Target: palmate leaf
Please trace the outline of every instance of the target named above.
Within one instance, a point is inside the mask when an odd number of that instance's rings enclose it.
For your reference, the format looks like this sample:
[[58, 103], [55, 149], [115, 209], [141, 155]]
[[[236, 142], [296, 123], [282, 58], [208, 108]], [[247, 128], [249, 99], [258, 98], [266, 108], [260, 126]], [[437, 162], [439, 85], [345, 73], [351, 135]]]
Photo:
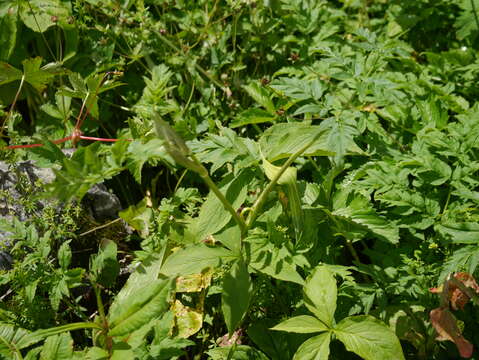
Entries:
[[193, 141], [188, 144], [200, 161], [212, 164], [210, 171], [213, 173], [222, 167], [225, 163], [232, 163], [237, 170], [250, 166], [259, 162], [260, 157], [259, 152], [259, 148], [256, 142], [248, 138], [239, 137], [234, 131], [228, 128], [222, 127], [220, 135], [210, 134], [206, 139], [199, 141]]
[[323, 323], [329, 328], [333, 327], [334, 323], [334, 315], [336, 310], [337, 292], [337, 286], [335, 278], [327, 268], [327, 267], [319, 265], [321, 266], [316, 267], [306, 281], [306, 283], [303, 289], [303, 295], [306, 307]]
[[14, 81], [18, 81], [24, 78], [24, 81], [40, 92], [44, 90], [49, 82], [57, 75], [67, 74], [67, 70], [63, 68], [60, 63], [50, 63], [40, 68], [43, 58], [37, 57], [35, 58], [27, 59], [22, 62], [23, 68], [23, 72], [6, 63], [0, 61], [0, 85], [6, 84]]
[[396, 335], [390, 328], [380, 321], [370, 316], [363, 315], [346, 318], [339, 322], [333, 330], [336, 336], [345, 346], [348, 351], [352, 351], [366, 360], [381, 360], [385, 359], [398, 360], [405, 360], [400, 343]]
[[128, 147], [126, 166], [133, 175], [136, 181], [141, 184], [141, 173], [145, 163], [152, 163], [154, 164], [160, 161], [164, 161], [171, 164], [174, 162], [168, 154], [161, 139], [152, 139], [145, 142], [139, 140], [135, 140], [130, 143]]
[[328, 360], [330, 351], [329, 347], [331, 339], [331, 333], [327, 332], [311, 338], [304, 342], [298, 349], [293, 358], [293, 360]]
[[292, 255], [288, 249], [288, 246], [284, 245], [280, 247], [276, 247], [266, 234], [252, 234], [245, 239], [245, 250], [248, 257], [250, 267], [257, 271], [277, 279], [284, 281], [288, 281], [302, 285], [304, 284], [304, 280], [298, 272]]
[[359, 135], [355, 118], [359, 114], [349, 111], [345, 111], [336, 116], [326, 119], [321, 123], [320, 128], [324, 133], [319, 140], [322, 145], [331, 152], [335, 153], [334, 158], [338, 165], [342, 163], [344, 156], [351, 153], [356, 154], [364, 154], [363, 152], [354, 141], [354, 137]]
[[274, 89], [293, 99], [298, 100], [305, 100], [309, 99], [318, 100], [322, 97], [326, 87], [319, 79], [315, 79], [308, 81], [307, 79], [289, 78], [279, 78], [271, 83], [270, 86]]
[[[335, 194], [333, 207], [334, 209], [331, 215], [342, 219], [376, 235], [380, 239], [392, 243], [399, 243], [399, 230], [397, 226], [394, 222], [390, 221], [376, 213], [369, 201], [363, 196], [345, 189]], [[361, 233], [361, 229], [355, 231], [347, 226], [342, 226], [339, 221], [336, 225], [338, 227], [337, 231], [343, 234], [344, 236], [349, 237], [348, 233], [351, 233], [351, 238], [348, 240], [355, 240], [356, 234]]]

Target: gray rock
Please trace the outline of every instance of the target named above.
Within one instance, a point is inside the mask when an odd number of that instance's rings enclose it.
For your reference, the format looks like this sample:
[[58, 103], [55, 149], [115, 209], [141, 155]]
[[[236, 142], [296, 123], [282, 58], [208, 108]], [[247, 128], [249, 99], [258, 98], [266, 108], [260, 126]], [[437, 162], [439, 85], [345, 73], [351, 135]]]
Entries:
[[[41, 214], [42, 210], [48, 205], [54, 203], [46, 199], [42, 199], [36, 200], [34, 206], [35, 210], [28, 209], [23, 206], [20, 199], [33, 195], [38, 189], [38, 183], [46, 184], [52, 182], [55, 178], [55, 174], [51, 168], [39, 168], [31, 161], [26, 161], [18, 163], [14, 166], [10, 166], [4, 162], [0, 162], [0, 220], [2, 218], [8, 222], [13, 220], [13, 215], [23, 222], [33, 216]], [[82, 200], [80, 206], [95, 222], [101, 223], [118, 217], [118, 213], [121, 209], [121, 205], [117, 196], [109, 191], [104, 184], [96, 184], [90, 189]], [[0, 251], [0, 269], [8, 268], [11, 261], [10, 255], [4, 251]], [[8, 247], [9, 232], [0, 230], [0, 244], [4, 247]], [[63, 208], [63, 204], [55, 204], [56, 213], [60, 214]]]

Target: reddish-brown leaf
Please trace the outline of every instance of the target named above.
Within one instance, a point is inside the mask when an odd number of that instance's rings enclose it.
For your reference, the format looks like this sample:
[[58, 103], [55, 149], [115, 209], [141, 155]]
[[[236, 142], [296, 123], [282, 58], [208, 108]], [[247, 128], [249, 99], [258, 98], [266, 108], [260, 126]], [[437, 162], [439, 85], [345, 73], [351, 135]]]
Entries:
[[455, 343], [462, 358], [471, 358], [473, 350], [473, 345], [466, 340], [462, 335], [460, 330], [457, 325], [457, 321], [453, 314], [446, 308], [435, 308], [430, 313], [430, 318], [431, 322], [438, 334], [436, 339], [440, 341], [449, 340]]

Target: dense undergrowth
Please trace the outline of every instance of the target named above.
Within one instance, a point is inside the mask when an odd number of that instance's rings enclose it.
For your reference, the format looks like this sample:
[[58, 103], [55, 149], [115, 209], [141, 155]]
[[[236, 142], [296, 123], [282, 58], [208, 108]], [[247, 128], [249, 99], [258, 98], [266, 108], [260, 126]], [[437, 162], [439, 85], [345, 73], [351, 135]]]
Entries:
[[[13, 258], [12, 269], [0, 273], [0, 356], [9, 359], [355, 359], [439, 359], [476, 358], [479, 335], [475, 273], [479, 260], [479, 159], [478, 46], [478, 0], [354, 0], [332, 1], [297, 0], [99, 1], [20, 0], [0, 2], [0, 157], [13, 168], [21, 159], [35, 160], [38, 166], [54, 167], [57, 177], [42, 194], [29, 190], [20, 201], [36, 215], [26, 222], [0, 220], [0, 230], [11, 232], [8, 248]], [[91, 227], [88, 243], [79, 231], [78, 212], [74, 204], [61, 214], [33, 212], [38, 195], [65, 202], [81, 199], [92, 185], [103, 181], [120, 196], [124, 209], [119, 215], [135, 231], [119, 238]], [[77, 147], [70, 159], [59, 149]]]

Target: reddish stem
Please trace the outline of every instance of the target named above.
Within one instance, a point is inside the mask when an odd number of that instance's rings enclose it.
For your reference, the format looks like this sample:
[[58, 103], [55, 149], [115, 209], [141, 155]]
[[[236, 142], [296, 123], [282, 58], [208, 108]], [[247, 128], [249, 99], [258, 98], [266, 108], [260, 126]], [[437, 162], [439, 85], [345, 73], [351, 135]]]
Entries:
[[[7, 149], [27, 148], [31, 148], [44, 146], [44, 144], [42, 144], [36, 143], [38, 144], [19, 145], [13, 145], [5, 147]], [[73, 137], [74, 136], [69, 136], [64, 138], [52, 141], [53, 143], [58, 144], [65, 142], [72, 139]]]
[[[110, 142], [115, 142], [120, 140], [122, 139], [118, 139], [112, 138], [114, 139], [108, 138], [101, 138], [85, 136], [81, 135], [80, 138], [80, 139], [87, 140], [95, 141]], [[125, 139], [128, 141], [132, 141], [132, 139]]]

